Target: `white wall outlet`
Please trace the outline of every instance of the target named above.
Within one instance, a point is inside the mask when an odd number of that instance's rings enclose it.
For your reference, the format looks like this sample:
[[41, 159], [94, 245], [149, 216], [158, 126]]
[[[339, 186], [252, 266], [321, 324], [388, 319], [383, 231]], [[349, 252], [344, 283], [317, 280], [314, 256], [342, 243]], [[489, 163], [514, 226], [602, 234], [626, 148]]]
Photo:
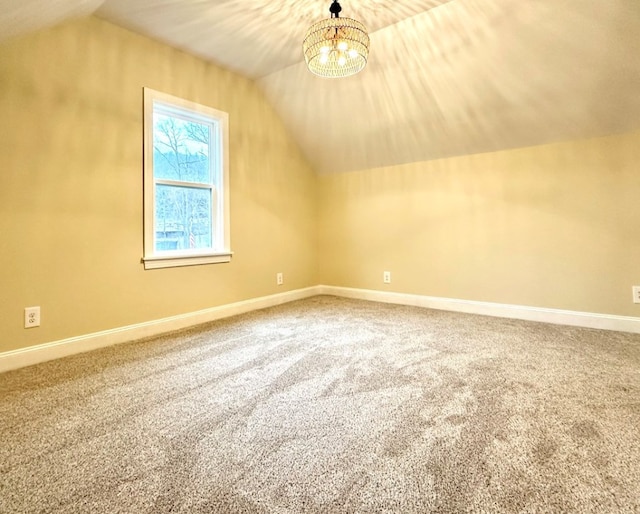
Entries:
[[276, 274], [276, 281], [277, 285], [283, 285], [283, 274], [284, 273], [280, 272]]
[[40, 326], [40, 309], [39, 305], [34, 307], [29, 307], [25, 308], [24, 315], [24, 328], [31, 328]]
[[383, 274], [383, 283], [388, 284], [392, 283], [391, 282], [391, 272], [389, 271], [384, 271]]
[[632, 286], [633, 298], [633, 302], [636, 303], [640, 304], [640, 286]]

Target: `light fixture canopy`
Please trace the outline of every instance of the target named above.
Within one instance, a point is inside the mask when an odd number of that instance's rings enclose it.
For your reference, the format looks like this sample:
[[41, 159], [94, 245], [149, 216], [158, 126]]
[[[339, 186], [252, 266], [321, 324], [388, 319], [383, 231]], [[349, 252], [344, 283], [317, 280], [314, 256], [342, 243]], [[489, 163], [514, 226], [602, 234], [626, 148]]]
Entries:
[[368, 59], [370, 40], [364, 25], [357, 20], [338, 17], [342, 9], [338, 0], [334, 0], [330, 7], [331, 17], [320, 21], [310, 27], [303, 42], [303, 51], [306, 63], [310, 71], [319, 76], [327, 78], [339, 78], [356, 74], [365, 67]]

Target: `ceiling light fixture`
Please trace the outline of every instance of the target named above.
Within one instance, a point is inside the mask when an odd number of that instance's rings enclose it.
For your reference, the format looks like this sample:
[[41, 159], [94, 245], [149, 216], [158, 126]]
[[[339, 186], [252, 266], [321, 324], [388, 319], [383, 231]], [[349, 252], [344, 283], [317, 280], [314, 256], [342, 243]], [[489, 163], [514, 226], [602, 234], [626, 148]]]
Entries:
[[342, 9], [338, 0], [334, 0], [329, 9], [332, 17], [319, 21], [310, 27], [303, 42], [303, 49], [305, 60], [310, 71], [319, 76], [327, 78], [335, 78], [344, 77], [356, 74], [364, 68], [367, 62], [370, 40], [364, 25], [358, 21], [348, 18], [340, 18], [339, 14]]

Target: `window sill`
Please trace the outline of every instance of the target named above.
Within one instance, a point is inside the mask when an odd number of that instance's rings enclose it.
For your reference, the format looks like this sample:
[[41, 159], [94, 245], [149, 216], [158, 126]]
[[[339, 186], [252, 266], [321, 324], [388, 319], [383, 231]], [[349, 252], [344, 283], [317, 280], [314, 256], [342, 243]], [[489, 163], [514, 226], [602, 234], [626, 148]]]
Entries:
[[192, 254], [183, 255], [157, 256], [147, 257], [142, 259], [145, 270], [175, 267], [190, 266], [208, 264], [225, 263], [230, 262], [233, 254], [231, 251], [217, 253], [196, 255]]

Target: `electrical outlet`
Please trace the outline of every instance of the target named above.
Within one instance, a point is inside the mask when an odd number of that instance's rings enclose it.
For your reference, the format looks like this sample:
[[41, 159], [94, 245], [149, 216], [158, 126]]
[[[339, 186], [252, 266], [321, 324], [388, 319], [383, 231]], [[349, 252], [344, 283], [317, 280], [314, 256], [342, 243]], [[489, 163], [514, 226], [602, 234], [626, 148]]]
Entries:
[[39, 305], [34, 307], [29, 307], [25, 308], [24, 315], [24, 328], [31, 328], [40, 326], [40, 309]]
[[277, 285], [283, 285], [283, 274], [284, 273], [280, 272], [276, 274], [276, 281]]
[[633, 298], [633, 302], [635, 303], [639, 303], [640, 305], [640, 286], [632, 286]]
[[383, 274], [383, 283], [388, 284], [392, 283], [391, 282], [391, 272], [389, 271], [384, 271]]

